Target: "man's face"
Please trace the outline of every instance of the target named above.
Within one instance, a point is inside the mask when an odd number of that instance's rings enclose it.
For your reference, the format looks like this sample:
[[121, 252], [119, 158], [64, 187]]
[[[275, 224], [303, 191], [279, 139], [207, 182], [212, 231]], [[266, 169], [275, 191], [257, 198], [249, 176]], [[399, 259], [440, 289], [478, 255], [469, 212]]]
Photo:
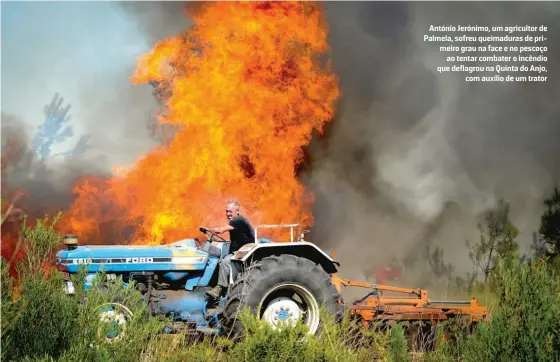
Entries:
[[234, 217], [239, 215], [239, 207], [233, 204], [228, 204], [226, 207], [226, 216], [228, 220], [230, 220]]

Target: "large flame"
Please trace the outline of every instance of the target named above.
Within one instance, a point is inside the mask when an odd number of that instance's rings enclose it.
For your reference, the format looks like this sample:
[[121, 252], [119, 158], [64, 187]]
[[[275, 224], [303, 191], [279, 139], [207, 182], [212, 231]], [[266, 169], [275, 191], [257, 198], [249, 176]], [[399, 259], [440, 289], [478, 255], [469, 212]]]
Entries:
[[310, 140], [313, 130], [321, 132], [325, 123], [333, 117], [334, 103], [339, 96], [336, 78], [324, 58], [328, 50], [326, 25], [321, 11], [316, 5], [299, 2], [238, 3], [219, 2], [201, 5], [189, 10], [194, 24], [186, 34], [164, 40], [140, 60], [132, 80], [136, 83], [156, 82], [166, 92], [166, 112], [160, 118], [160, 122], [180, 126], [169, 146], [163, 146], [146, 155], [130, 169], [108, 180], [88, 178], [80, 181], [75, 188], [76, 199], [69, 213], [71, 230], [93, 242], [120, 242], [101, 238], [132, 238], [135, 243], [158, 243], [174, 241], [198, 233], [198, 225], [225, 223], [225, 201], [233, 197], [241, 202], [242, 212], [254, 225], [264, 223], [302, 223], [305, 227], [312, 224], [311, 208], [313, 197], [296, 178], [295, 168], [303, 159], [302, 149]]

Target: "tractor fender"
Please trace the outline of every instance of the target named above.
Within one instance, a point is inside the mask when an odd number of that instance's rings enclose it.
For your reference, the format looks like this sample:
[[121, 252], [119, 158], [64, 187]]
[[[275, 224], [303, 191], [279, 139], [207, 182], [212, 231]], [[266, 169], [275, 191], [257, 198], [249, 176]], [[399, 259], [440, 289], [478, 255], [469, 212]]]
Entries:
[[266, 257], [275, 255], [279, 256], [283, 254], [292, 255], [308, 259], [319, 265], [328, 273], [336, 273], [340, 264], [313, 243], [307, 242], [278, 242], [276, 243], [253, 243], [245, 245], [237, 252], [232, 260], [239, 260], [245, 264], [248, 262], [253, 263]]

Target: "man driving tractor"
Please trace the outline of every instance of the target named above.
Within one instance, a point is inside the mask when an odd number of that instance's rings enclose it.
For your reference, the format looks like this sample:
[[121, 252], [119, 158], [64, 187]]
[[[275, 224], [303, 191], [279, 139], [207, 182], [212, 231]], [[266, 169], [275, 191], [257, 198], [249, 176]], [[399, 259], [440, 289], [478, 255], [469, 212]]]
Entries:
[[254, 229], [246, 218], [240, 214], [240, 203], [235, 200], [229, 200], [226, 205], [226, 216], [229, 221], [227, 225], [221, 227], [205, 228], [207, 230], [219, 234], [229, 231], [231, 244], [230, 245], [230, 254], [222, 259], [219, 266], [219, 270], [218, 285], [206, 293], [211, 297], [216, 298], [220, 297], [224, 289], [227, 289], [229, 282], [229, 274], [231, 270], [231, 259], [234, 253], [246, 244], [255, 242], [255, 238]]

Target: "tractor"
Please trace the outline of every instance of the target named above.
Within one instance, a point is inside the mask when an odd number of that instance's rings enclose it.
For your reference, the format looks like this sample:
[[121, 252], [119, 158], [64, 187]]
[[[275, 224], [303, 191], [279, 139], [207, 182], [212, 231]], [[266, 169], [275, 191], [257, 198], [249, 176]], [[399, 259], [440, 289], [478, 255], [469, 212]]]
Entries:
[[[309, 327], [310, 333], [316, 333], [320, 325], [319, 311], [321, 306], [325, 305], [329, 313], [338, 313], [341, 306], [339, 293], [331, 281], [330, 273], [336, 273], [338, 263], [315, 245], [303, 240], [303, 233], [295, 239], [294, 231], [300, 229], [298, 224], [282, 225], [262, 225], [255, 228], [255, 242], [245, 245], [233, 255], [229, 286], [225, 296], [216, 301], [206, 295], [207, 291], [217, 284], [219, 260], [229, 254], [230, 242], [202, 227], [200, 231], [209, 236], [204, 243], [197, 238], [184, 239], [170, 244], [153, 246], [89, 245], [79, 246], [76, 235], [65, 235], [64, 242], [68, 249], [56, 253], [56, 266], [64, 275], [66, 294], [76, 293], [69, 274], [78, 273], [80, 266], [85, 265], [87, 272], [85, 289], [90, 288], [94, 277], [102, 270], [108, 280], [121, 280], [125, 284], [134, 281], [136, 287], [143, 295], [151, 314], [170, 316], [174, 323], [167, 331], [180, 329], [210, 334], [221, 334], [227, 331], [238, 335], [241, 331], [240, 323], [235, 317], [242, 306], [260, 310], [260, 317], [277, 327], [283, 322], [293, 322], [301, 320]], [[259, 229], [272, 227], [290, 228], [291, 242], [272, 242], [265, 238], [258, 238]], [[109, 310], [103, 312], [103, 319], [112, 318], [123, 323], [131, 316], [124, 312], [118, 315]], [[128, 310], [116, 302], [113, 309]]]
[[[217, 300], [205, 295], [217, 282], [217, 268], [221, 259], [229, 254], [230, 242], [203, 227], [199, 230], [207, 236], [206, 242], [196, 238], [184, 239], [170, 244], [153, 246], [104, 245], [100, 246], [78, 245], [78, 238], [74, 235], [64, 236], [65, 249], [56, 253], [56, 266], [64, 275], [66, 294], [76, 293], [69, 274], [76, 274], [84, 264], [87, 271], [85, 289], [90, 288], [94, 277], [103, 270], [106, 280], [119, 280], [125, 285], [131, 282], [142, 294], [151, 314], [171, 317], [172, 324], [165, 329], [170, 333], [181, 332], [240, 336], [243, 330], [236, 313], [243, 307], [247, 307], [276, 329], [287, 323], [303, 322], [308, 328], [310, 334], [317, 334], [320, 329], [320, 310], [323, 306], [330, 315], [339, 316], [346, 310], [362, 321], [364, 327], [369, 328], [374, 320], [389, 324], [404, 320], [420, 321], [432, 328], [438, 321], [465, 315], [473, 324], [488, 317], [487, 308], [478, 305], [476, 300], [456, 302], [430, 301], [425, 290], [400, 288], [342, 279], [336, 275], [340, 264], [314, 244], [305, 240], [298, 224], [282, 225], [260, 225], [255, 228], [255, 242], [245, 245], [233, 255], [229, 286], [225, 296]], [[119, 325], [124, 324], [131, 316], [130, 310], [116, 301], [101, 312], [101, 318]], [[268, 239], [259, 237], [259, 230], [265, 228], [290, 228], [290, 242], [272, 242]], [[355, 302], [344, 304], [341, 295], [343, 286], [354, 286], [369, 289], [367, 295]], [[384, 291], [409, 294], [404, 297], [383, 297]], [[120, 334], [113, 331], [106, 339], [120, 338]]]

